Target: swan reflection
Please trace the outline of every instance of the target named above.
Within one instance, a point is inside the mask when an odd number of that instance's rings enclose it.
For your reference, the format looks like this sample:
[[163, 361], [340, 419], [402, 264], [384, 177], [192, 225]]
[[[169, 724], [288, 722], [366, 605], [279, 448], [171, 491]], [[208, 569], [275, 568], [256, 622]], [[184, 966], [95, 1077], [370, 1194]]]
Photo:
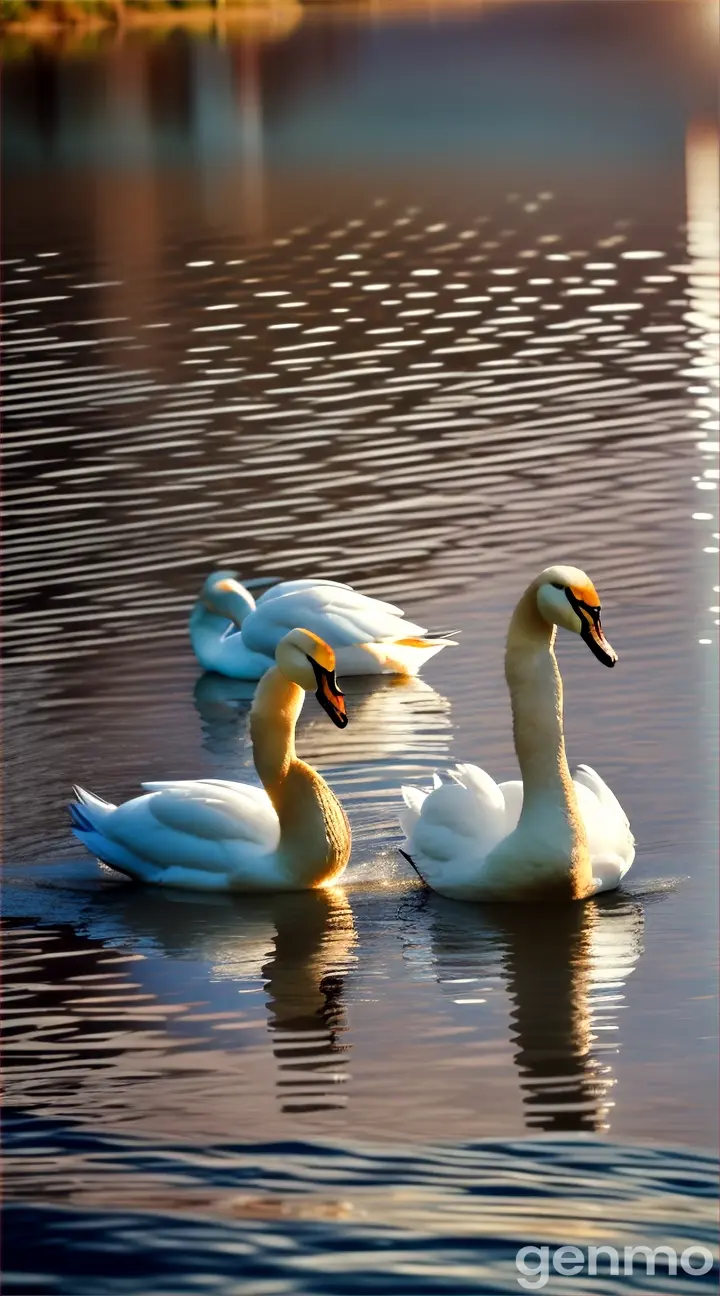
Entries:
[[243, 735], [257, 683], [253, 681], [231, 679], [206, 671], [197, 680], [194, 687], [193, 700], [195, 708], [200, 718], [203, 736], [203, 747], [217, 755], [223, 755], [236, 747], [238, 736]]
[[[150, 1110], [180, 1103], [190, 1124], [207, 1106], [212, 1075], [217, 1117], [234, 1122], [243, 1111], [239, 1096], [255, 1083], [249, 1078], [264, 1067], [268, 1032], [276, 1065], [276, 1086], [280, 1110], [294, 1113], [335, 1109], [342, 1106], [349, 1046], [345, 1041], [345, 980], [354, 962], [355, 932], [351, 909], [343, 893], [335, 889], [237, 898], [166, 891], [158, 895], [145, 888], [119, 884], [91, 893], [84, 907], [83, 922], [77, 930], [66, 924], [44, 927], [43, 946], [54, 959], [67, 959], [68, 974], [53, 999], [52, 1010], [63, 1019], [63, 1105], [113, 1115], [113, 1084], [107, 1068], [121, 1076], [134, 1049], [150, 1050], [165, 1059], [159, 1072], [137, 1076], [137, 1102]], [[47, 1018], [48, 1047], [53, 1047], [53, 1017], [47, 1017], [43, 971], [39, 966], [37, 991], [27, 986], [28, 1049], [44, 1039]], [[22, 1106], [25, 1085], [42, 1106], [42, 1093], [34, 1067], [7, 1074], [14, 1101]], [[58, 1073], [52, 1072], [45, 1095], [51, 1107], [56, 1100]], [[88, 982], [103, 984], [103, 1003], [88, 998]], [[25, 1061], [26, 1049], [20, 1035], [13, 1041], [18, 1062]], [[97, 1031], [102, 1034], [102, 1070], [97, 1067]]]
[[[339, 735], [332, 730], [321, 715], [313, 715], [311, 707], [304, 707], [298, 722], [298, 735], [302, 735], [303, 750], [310, 750], [312, 759], [331, 765], [351, 765], [356, 761], [403, 755], [409, 764], [430, 763], [448, 752], [451, 735], [450, 702], [421, 678], [387, 677], [347, 677], [341, 681], [351, 722], [346, 733]], [[201, 720], [204, 747], [219, 756], [237, 750], [237, 740], [243, 738], [257, 682], [232, 679], [206, 672], [196, 681], [193, 701]]]
[[422, 953], [415, 947], [407, 950], [415, 965], [422, 964], [454, 1002], [483, 1005], [501, 981], [510, 998], [510, 1037], [522, 1094], [527, 1129], [547, 1132], [608, 1130], [615, 1080], [610, 1059], [619, 1051], [618, 1014], [623, 1005], [625, 984], [642, 951], [643, 912], [638, 902], [617, 894], [583, 904], [551, 907], [463, 905], [428, 892], [423, 909], [423, 922], [428, 924], [429, 942]]
[[[355, 931], [351, 907], [341, 889], [330, 889], [260, 896], [242, 896], [242, 900], [198, 905], [198, 897], [163, 894], [150, 906], [147, 890], [125, 902], [125, 910], [136, 934], [143, 932], [176, 960], [190, 957], [209, 964], [206, 992], [208, 1007], [222, 1009], [228, 1002], [228, 989], [252, 994], [260, 982], [264, 991], [266, 1022], [278, 1067], [277, 1084], [281, 1110], [294, 1112], [322, 1110], [342, 1105], [347, 1055], [344, 991], [347, 973], [354, 961]], [[145, 986], [153, 971], [148, 965], [149, 978], [138, 968], [138, 978]], [[218, 1040], [209, 1035], [207, 1043], [215, 1047]]]

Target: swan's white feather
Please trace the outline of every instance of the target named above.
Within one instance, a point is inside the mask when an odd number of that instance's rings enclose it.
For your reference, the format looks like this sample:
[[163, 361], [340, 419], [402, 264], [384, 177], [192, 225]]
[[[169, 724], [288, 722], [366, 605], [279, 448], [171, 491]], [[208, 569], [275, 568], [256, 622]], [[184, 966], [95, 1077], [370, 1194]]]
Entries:
[[202, 798], [190, 790], [182, 792], [174, 791], [163, 792], [152, 795], [147, 807], [160, 825], [181, 833], [190, 834], [210, 842], [241, 841], [265, 845], [267, 835], [262, 832], [264, 825], [261, 820], [257, 825], [253, 815], [248, 815], [245, 807], [235, 812], [219, 797], [210, 795]]
[[[483, 770], [473, 765], [464, 764], [456, 766], [455, 775], [461, 782], [447, 783], [437, 778], [433, 790], [428, 794], [407, 786], [402, 789], [406, 809], [400, 813], [400, 823], [406, 837], [403, 847], [425, 880], [433, 889], [447, 893], [472, 889], [475, 898], [482, 899], [484, 866], [490, 853], [517, 828], [523, 801], [523, 784], [517, 779], [499, 785]], [[596, 892], [615, 888], [634, 861], [635, 848], [627, 817], [617, 799], [604, 782], [590, 767], [580, 766], [574, 780], [579, 809], [586, 831]]]
[[[267, 589], [256, 601], [256, 605], [266, 603], [274, 598], [301, 591], [310, 590], [322, 586], [353, 592], [352, 587], [348, 584], [323, 578], [301, 578], [296, 580], [281, 581]], [[401, 615], [398, 609], [392, 608], [396, 611]]]
[[409, 785], [403, 785], [401, 791], [407, 807], [416, 817], [420, 814], [424, 800], [428, 794], [422, 790]]
[[272, 655], [281, 637], [299, 624], [323, 638], [334, 649], [370, 642], [384, 641], [425, 635], [425, 628], [405, 620], [401, 611], [391, 605], [358, 593], [350, 588], [330, 583], [316, 583], [308, 588], [281, 593], [279, 588], [269, 600], [264, 596], [242, 622], [243, 643], [252, 651]]
[[223, 632], [219, 632], [211, 625], [206, 627], [201, 624], [194, 627], [192, 637], [194, 651], [203, 668], [234, 679], [257, 680], [274, 664], [272, 655], [253, 652], [244, 644], [240, 630], [232, 623], [228, 623]]
[[264, 789], [249, 785], [220, 780], [188, 780], [184, 781], [142, 784], [144, 790], [158, 794], [149, 798], [149, 808], [159, 822], [180, 831], [195, 832], [199, 836], [219, 840], [227, 838], [243, 839], [275, 850], [279, 836], [279, 825], [276, 813]]
[[510, 780], [497, 785], [503, 796], [505, 811], [505, 831], [507, 835], [516, 828], [519, 820], [523, 802], [523, 785], [521, 780]]
[[609, 854], [598, 858], [593, 858], [592, 863], [593, 880], [595, 885], [595, 894], [617, 888], [632, 862], [632, 856], [629, 862], [617, 855]]
[[266, 793], [261, 788], [211, 779], [146, 785], [150, 791], [115, 808], [82, 789], [75, 789], [83, 824], [74, 823], [73, 832], [100, 860], [139, 880], [170, 886], [225, 890], [237, 883], [254, 886], [279, 884], [276, 854], [280, 837], [279, 821]]
[[599, 775], [589, 766], [581, 764], [576, 767], [573, 777], [576, 785], [583, 784], [593, 791], [600, 802], [604, 806], [629, 828], [629, 820], [613, 792]]
[[401, 828], [408, 839], [421, 813], [423, 803], [428, 794], [423, 790], [404, 784], [401, 789], [402, 795], [405, 802], [405, 808], [400, 810], [399, 815]]

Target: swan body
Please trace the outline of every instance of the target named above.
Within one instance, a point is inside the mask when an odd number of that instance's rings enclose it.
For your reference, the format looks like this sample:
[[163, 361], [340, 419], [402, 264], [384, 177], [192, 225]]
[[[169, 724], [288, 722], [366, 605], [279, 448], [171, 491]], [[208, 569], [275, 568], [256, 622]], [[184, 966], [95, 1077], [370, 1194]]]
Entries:
[[459, 765], [446, 782], [435, 776], [435, 788], [429, 792], [404, 786], [405, 809], [400, 822], [406, 837], [403, 852], [429, 887], [448, 897], [461, 900], [576, 900], [617, 887], [634, 860], [634, 839], [625, 814], [613, 793], [594, 770], [580, 764], [571, 779], [565, 752], [562, 716], [562, 685], [553, 648], [557, 625], [581, 634], [597, 658], [610, 667], [618, 659], [602, 633], [599, 598], [587, 575], [573, 567], [556, 566], [546, 569], [526, 590], [513, 614], [506, 644], [505, 671], [512, 701], [514, 738], [523, 780], [498, 784], [484, 771], [470, 764]]
[[69, 806], [74, 833], [102, 862], [139, 881], [164, 886], [210, 890], [302, 890], [325, 886], [338, 879], [350, 856], [351, 833], [344, 811], [323, 779], [295, 755], [294, 732], [306, 691], [317, 684], [316, 696], [340, 729], [348, 723], [343, 698], [335, 682], [333, 650], [305, 629], [294, 629], [277, 645], [275, 666], [266, 673], [256, 693], [250, 717], [254, 760], [263, 788], [213, 778], [142, 784], [146, 794], [116, 807], [77, 787], [76, 800]]
[[282, 582], [268, 589], [256, 602], [249, 590], [238, 581], [234, 572], [214, 572], [207, 580], [189, 620], [191, 644], [202, 667], [230, 677], [257, 680], [272, 666], [277, 643], [295, 626], [302, 625], [321, 637], [335, 652], [337, 673], [343, 675], [388, 674], [415, 676], [427, 660], [454, 641], [437, 636], [428, 636], [424, 627], [405, 620], [403, 612], [394, 605], [360, 594], [349, 586], [334, 581], [304, 579]]

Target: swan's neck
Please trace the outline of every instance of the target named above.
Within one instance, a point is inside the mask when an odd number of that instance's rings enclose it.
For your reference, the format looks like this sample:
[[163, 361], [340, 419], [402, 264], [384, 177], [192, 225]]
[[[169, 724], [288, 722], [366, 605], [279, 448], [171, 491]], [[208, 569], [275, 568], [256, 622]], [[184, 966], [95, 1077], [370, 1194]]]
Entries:
[[349, 856], [350, 836], [346, 818], [334, 795], [319, 774], [297, 758], [295, 751], [295, 728], [304, 700], [304, 691], [285, 677], [275, 665], [262, 678], [256, 691], [250, 715], [250, 727], [255, 767], [263, 785], [278, 815], [281, 830], [278, 857], [291, 882], [300, 888], [315, 887], [326, 884], [343, 869]]
[[538, 611], [534, 593], [532, 589], [520, 601], [511, 620], [506, 646], [505, 671], [511, 698], [515, 746], [523, 779], [525, 805], [538, 795], [564, 801], [573, 793], [564, 745], [562, 684], [554, 651], [555, 628], [548, 625]]
[[262, 782], [275, 807], [278, 794], [295, 758], [295, 728], [304, 700], [304, 691], [285, 677], [277, 666], [273, 666], [261, 679], [255, 692], [250, 714], [250, 727], [255, 767]]
[[584, 890], [589, 883], [589, 855], [586, 837], [566, 756], [563, 726], [563, 699], [562, 682], [553, 648], [556, 630], [543, 620], [537, 606], [535, 587], [531, 586], [519, 603], [512, 617], [506, 645], [505, 672], [511, 698], [514, 739], [523, 782], [523, 807], [518, 828], [526, 834], [539, 863], [546, 859], [548, 869], [564, 869], [575, 875], [574, 889]]
[[216, 637], [222, 635], [227, 629], [231, 619], [216, 612], [206, 603], [201, 598], [196, 604], [190, 616], [189, 624], [191, 640], [209, 635]]

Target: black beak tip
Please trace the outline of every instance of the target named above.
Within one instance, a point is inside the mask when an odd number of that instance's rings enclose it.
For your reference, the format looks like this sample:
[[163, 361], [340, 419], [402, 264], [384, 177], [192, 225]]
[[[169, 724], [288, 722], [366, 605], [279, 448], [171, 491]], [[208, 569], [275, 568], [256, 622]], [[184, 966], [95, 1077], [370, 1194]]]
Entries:
[[592, 635], [589, 628], [584, 625], [581, 632], [581, 636], [595, 657], [604, 665], [609, 668], [613, 668], [618, 660], [617, 654], [612, 649], [608, 652], [598, 644]]

